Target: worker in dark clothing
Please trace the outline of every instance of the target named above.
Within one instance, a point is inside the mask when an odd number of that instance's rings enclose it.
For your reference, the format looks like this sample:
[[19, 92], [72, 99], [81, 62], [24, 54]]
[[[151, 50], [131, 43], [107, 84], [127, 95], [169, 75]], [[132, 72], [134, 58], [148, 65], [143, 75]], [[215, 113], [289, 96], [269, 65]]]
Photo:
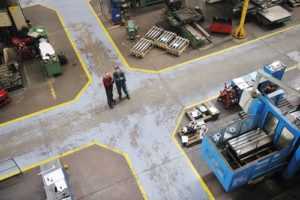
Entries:
[[114, 102], [113, 95], [113, 85], [114, 81], [112, 75], [110, 73], [106, 72], [103, 78], [103, 85], [104, 85], [107, 97], [107, 101], [110, 108], [112, 109], [113, 107]]
[[125, 94], [127, 98], [127, 99], [131, 99], [130, 98], [127, 88], [126, 82], [126, 78], [124, 72], [117, 66], [116, 65], [115, 70], [113, 74], [113, 78], [116, 85], [120, 101], [122, 98], [122, 89]]

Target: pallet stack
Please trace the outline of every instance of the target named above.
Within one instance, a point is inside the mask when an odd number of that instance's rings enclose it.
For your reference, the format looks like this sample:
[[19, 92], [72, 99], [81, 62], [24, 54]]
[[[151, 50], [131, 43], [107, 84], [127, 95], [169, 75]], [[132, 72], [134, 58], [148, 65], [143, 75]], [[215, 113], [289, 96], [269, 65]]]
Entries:
[[132, 55], [139, 58], [143, 58], [153, 47], [154, 46], [167, 51], [167, 53], [172, 54], [170, 55], [180, 56], [186, 49], [189, 45], [190, 43], [188, 39], [183, 38], [172, 32], [168, 31], [156, 26], [153, 26], [132, 48], [130, 51], [131, 55]]

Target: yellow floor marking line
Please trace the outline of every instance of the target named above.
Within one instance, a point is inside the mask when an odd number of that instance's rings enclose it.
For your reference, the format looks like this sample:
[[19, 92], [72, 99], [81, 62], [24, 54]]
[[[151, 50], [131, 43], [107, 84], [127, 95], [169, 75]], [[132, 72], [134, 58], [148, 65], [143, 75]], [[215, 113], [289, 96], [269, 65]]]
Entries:
[[99, 146], [110, 150], [118, 154], [119, 154], [124, 157], [135, 179], [139, 189], [142, 195], [144, 200], [148, 200], [148, 198], [144, 189], [136, 172], [130, 159], [128, 154], [118, 149], [110, 147], [106, 145], [100, 143], [96, 141], [94, 141], [94, 145], [95, 144]]
[[144, 69], [134, 68], [130, 67], [130, 66], [127, 62], [127, 61], [122, 54], [112, 38], [111, 37], [108, 31], [102, 21], [101, 21], [92, 7], [90, 3], [91, 0], [86, 0], [86, 4], [87, 3], [89, 8], [91, 12], [94, 16], [99, 25], [101, 30], [103, 30], [106, 37], [112, 45], [119, 58], [124, 66], [131, 71], [134, 71], [153, 74], [157, 73], [157, 71], [153, 70]]
[[53, 80], [52, 79], [48, 79], [48, 82], [47, 80], [50, 92], [51, 95], [54, 100], [58, 99], [57, 98], [53, 83]]
[[53, 8], [48, 7], [43, 5], [45, 7], [49, 9], [54, 11], [57, 15], [61, 24], [72, 47], [75, 53], [88, 80], [85, 84], [77, 94], [74, 99], [46, 108], [39, 111], [34, 112], [30, 114], [24, 115], [24, 116], [13, 119], [6, 122], [0, 123], [0, 127], [3, 127], [13, 123], [21, 121], [38, 115], [55, 109], [61, 107], [77, 102], [83, 94], [87, 89], [90, 84], [91, 84], [93, 80], [92, 77], [89, 72], [86, 64], [83, 60], [74, 42], [71, 38], [72, 38], [71, 35], [66, 27], [66, 26], [61, 15]]
[[182, 155], [186, 158], [188, 164], [192, 170], [199, 182], [201, 186], [207, 194], [209, 199], [211, 200], [215, 200], [215, 198], [205, 182], [194, 166], [191, 160], [183, 149], [181, 145], [178, 141], [176, 137], [176, 134], [183, 118], [186, 110], [200, 104], [205, 103], [217, 98], [217, 96], [213, 96], [204, 100], [184, 107], [182, 111], [180, 113], [179, 117], [177, 117], [176, 125], [174, 130], [172, 134], [172, 138], [174, 143], [175, 143], [177, 148], [181, 151]]
[[[144, 200], [148, 200], [148, 198], [140, 182], [139, 178], [138, 178], [134, 169], [131, 161], [127, 153], [124, 152], [120, 150], [100, 143], [101, 142], [96, 141], [92, 141], [92, 142], [86, 144], [68, 151], [61, 154], [50, 157], [44, 160], [40, 161], [26, 167], [22, 168], [21, 167], [21, 172], [24, 173], [47, 163], [54, 160], [63, 158], [70, 155], [90, 147], [92, 146], [96, 146], [100, 148], [104, 148], [120, 155], [125, 159], [131, 172], [135, 179], [139, 189], [142, 195]], [[18, 173], [10, 173], [0, 177], [0, 181], [10, 178], [16, 175], [21, 174], [17, 172]]]
[[252, 44], [258, 41], [272, 37], [281, 33], [286, 32], [299, 26], [300, 26], [300, 24], [291, 25], [291, 26], [262, 36], [245, 42], [243, 42], [240, 44], [234, 45], [230, 47], [202, 56], [171, 66], [167, 67], [162, 68], [164, 69], [156, 70], [144, 69], [131, 66], [130, 65], [125, 58], [117, 46], [110, 34], [108, 30], [103, 23], [93, 8], [91, 4], [91, 0], [86, 0], [86, 1], [91, 12], [94, 16], [100, 27], [104, 32], [104, 33], [112, 45], [117, 55], [121, 61], [122, 63], [128, 70], [152, 74], [158, 74], [164, 72], [171, 71], [188, 64], [198, 61], [206, 59], [210, 57], [222, 54], [231, 50], [233, 50], [247, 45]]

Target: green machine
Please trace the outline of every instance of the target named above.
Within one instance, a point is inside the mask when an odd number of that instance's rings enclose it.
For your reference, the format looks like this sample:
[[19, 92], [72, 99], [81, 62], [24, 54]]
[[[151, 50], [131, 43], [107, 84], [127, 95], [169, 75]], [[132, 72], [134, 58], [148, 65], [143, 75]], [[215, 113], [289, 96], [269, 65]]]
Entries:
[[42, 27], [33, 27], [28, 31], [28, 36], [35, 38], [35, 45], [37, 48], [39, 52], [41, 59], [41, 63], [44, 70], [47, 76], [50, 77], [57, 76], [62, 74], [62, 66], [61, 66], [59, 57], [56, 53], [53, 47], [49, 42], [48, 39], [48, 35], [46, 29]]
[[190, 42], [190, 44], [194, 49], [202, 47], [205, 43], [207, 39], [207, 35], [202, 27], [198, 24], [204, 21], [204, 16], [200, 9], [194, 8], [183, 7], [182, 4], [182, 0], [166, 0], [166, 4], [168, 8], [167, 13], [166, 11], [166, 16], [168, 24], [172, 27], [174, 31], [178, 32], [182, 37], [187, 38]]
[[130, 0], [131, 7], [136, 8], [140, 7], [144, 7], [151, 6], [156, 4], [163, 3], [163, 0]]
[[48, 41], [48, 40], [44, 38], [40, 38], [39, 41], [38, 47], [40, 52], [40, 55], [42, 59], [42, 62], [41, 60], [44, 70], [45, 68], [46, 74], [46, 75], [50, 77], [55, 76], [61, 75], [62, 73], [62, 69], [59, 58], [55, 51], [53, 47]]
[[138, 29], [138, 27], [133, 20], [128, 20], [127, 23], [127, 33], [130, 40], [135, 40], [137, 35]]

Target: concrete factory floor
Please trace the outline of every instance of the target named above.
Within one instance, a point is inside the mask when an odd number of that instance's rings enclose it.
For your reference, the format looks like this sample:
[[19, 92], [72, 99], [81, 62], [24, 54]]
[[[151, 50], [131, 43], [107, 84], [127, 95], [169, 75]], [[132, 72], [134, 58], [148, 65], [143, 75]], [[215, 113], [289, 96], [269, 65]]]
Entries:
[[[159, 71], [171, 67], [177, 66], [210, 54], [219, 52], [234, 46], [240, 45], [246, 42], [252, 41], [260, 37], [267, 37], [277, 32], [300, 23], [300, 8], [296, 8], [292, 10], [293, 15], [292, 20], [288, 22], [283, 26], [275, 29], [268, 29], [261, 26], [254, 20], [249, 21], [246, 25], [247, 34], [247, 38], [242, 41], [235, 40], [231, 35], [213, 34], [211, 36], [212, 43], [207, 42], [204, 46], [198, 49], [193, 49], [190, 47], [179, 57], [172, 56], [165, 51], [154, 47], [144, 58], [137, 58], [129, 54], [132, 47], [138, 40], [132, 41], [123, 38], [128, 38], [126, 30], [126, 26], [114, 26], [110, 20], [109, 9], [103, 2], [100, 7], [98, 0], [91, 0], [90, 2], [97, 15], [104, 25], [107, 31], [114, 42], [120, 53], [120, 56], [124, 58], [128, 65], [132, 68], [134, 68]], [[138, 33], [141, 38], [152, 26], [157, 24], [161, 25], [166, 24], [165, 7], [162, 3], [152, 7], [141, 8], [136, 10], [132, 10], [129, 14], [131, 18], [135, 21], [139, 28]], [[205, 1], [187, 0], [186, 3], [188, 7], [192, 7], [199, 6], [203, 11], [206, 20], [200, 25], [207, 30], [214, 16], [221, 16], [232, 17], [232, 5], [226, 2], [222, 3], [210, 4], [205, 3]], [[235, 17], [233, 23], [236, 27], [240, 19]]]
[[45, 7], [39, 6], [24, 8], [24, 15], [30, 20], [32, 25], [37, 25], [46, 27], [49, 37], [50, 42], [54, 47], [57, 53], [63, 52], [69, 60], [69, 63], [63, 67], [63, 74], [58, 77], [50, 78], [46, 77], [41, 67], [40, 61], [36, 59], [24, 62], [24, 71], [25, 87], [9, 93], [12, 98], [12, 103], [0, 110], [0, 123], [1, 123], [54, 106], [74, 99], [87, 82], [88, 81], [86, 75], [76, 54], [60, 21], [60, 20], [55, 11]]
[[[278, 198], [282, 196], [286, 197], [290, 195], [292, 197], [291, 200], [297, 200], [300, 196], [300, 192], [296, 189], [300, 187], [300, 177], [295, 178], [289, 181], [283, 182], [279, 174], [275, 174], [273, 177], [266, 179], [262, 181], [257, 184], [250, 185], [236, 190], [228, 193], [224, 192], [223, 188], [214, 175], [209, 169], [206, 163], [202, 160], [200, 152], [201, 144], [197, 144], [189, 147], [181, 147], [190, 160], [197, 171], [197, 173], [201, 176], [216, 200], [228, 200], [233, 199], [237, 200], [244, 199], [242, 200], [261, 199], [274, 199]], [[212, 103], [221, 112], [219, 118], [216, 120], [210, 121], [207, 123], [208, 127], [208, 136], [218, 132], [222, 128], [226, 127], [229, 124], [239, 119], [238, 112], [241, 110], [237, 109], [225, 110], [220, 103], [218, 103], [216, 98], [215, 98], [204, 101], [200, 104], [208, 102]], [[299, 88], [300, 84], [299, 80], [300, 74], [300, 70], [291, 68], [289, 71], [287, 71], [284, 77], [284, 81], [291, 83], [294, 83], [293, 87]], [[182, 143], [178, 134], [179, 130], [184, 126], [188, 124], [189, 120], [185, 113], [191, 107], [187, 107], [182, 113], [174, 136], [179, 145]]]
[[[93, 145], [85, 148], [62, 157], [60, 159], [63, 165], [68, 165], [67, 172], [69, 176], [70, 186], [75, 199], [90, 200], [94, 199], [96, 200], [103, 199], [118, 200], [122, 199], [139, 200], [143, 198], [141, 191], [140, 191], [133, 174], [127, 162], [125, 157], [121, 154], [97, 145]], [[28, 171], [27, 171], [22, 174], [0, 182], [0, 200], [11, 200], [24, 199], [37, 200], [46, 199], [39, 167], [38, 166]]]
[[[0, 125], [0, 160], [8, 159], [12, 157], [23, 170], [35, 163], [63, 153], [94, 141], [115, 149], [125, 152], [132, 164], [132, 168], [135, 172], [137, 180], [145, 193], [144, 199], [155, 200], [201, 200], [214, 199], [212, 194], [199, 175], [181, 147], [177, 143], [173, 136], [179, 115], [184, 107], [214, 96], [224, 87], [224, 82], [231, 79], [253, 71], [275, 60], [280, 60], [290, 67], [294, 66], [300, 62], [300, 26], [296, 26], [274, 36], [260, 39], [234, 49], [185, 64], [180, 68], [159, 73], [145, 73], [129, 70], [122, 62], [104, 29], [100, 27], [86, 0], [59, 1], [55, 0], [21, 0], [22, 6], [41, 4], [55, 8], [62, 17], [75, 45], [80, 51], [80, 56], [87, 65], [92, 81], [76, 100], [52, 110], [44, 111], [36, 115], [29, 115], [20, 120]], [[120, 65], [126, 74], [129, 91], [132, 98], [121, 102], [112, 110], [108, 109], [104, 89], [100, 82], [104, 72], [110, 70], [116, 63]], [[300, 77], [285, 80], [290, 84], [300, 86]], [[202, 161], [199, 166], [206, 166]], [[195, 157], [198, 152], [194, 151]], [[2, 165], [0, 161], [0, 170]]]

